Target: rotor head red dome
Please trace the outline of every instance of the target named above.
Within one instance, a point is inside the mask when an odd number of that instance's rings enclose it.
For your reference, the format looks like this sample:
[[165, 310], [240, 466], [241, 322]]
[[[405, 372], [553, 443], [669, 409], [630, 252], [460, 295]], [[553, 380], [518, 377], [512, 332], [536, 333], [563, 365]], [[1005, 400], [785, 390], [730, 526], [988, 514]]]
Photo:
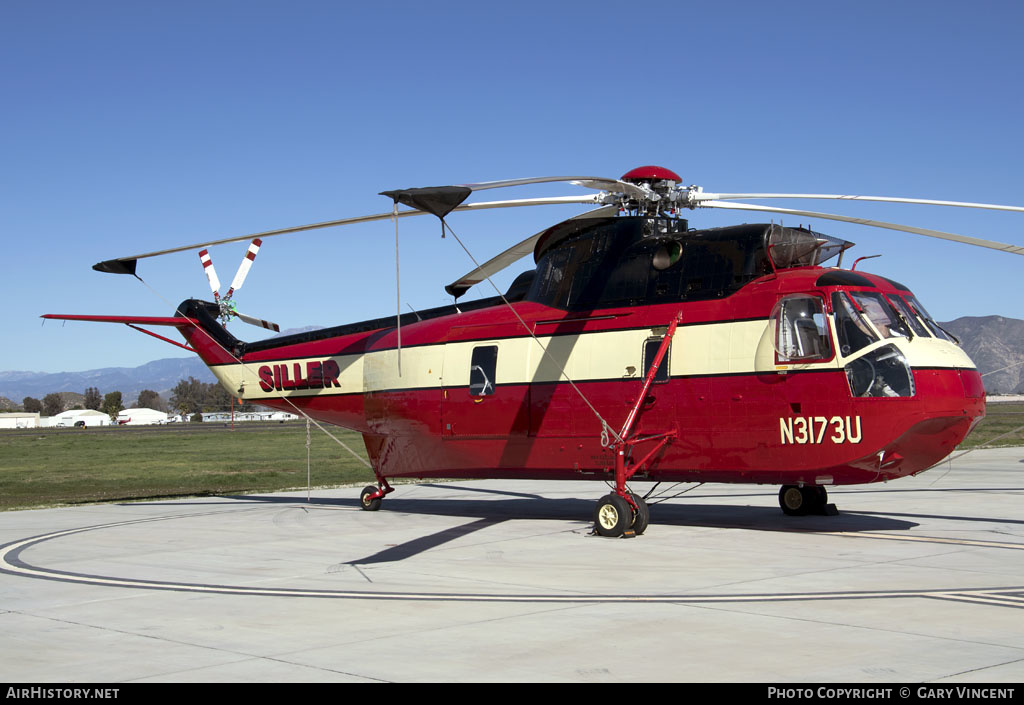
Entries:
[[620, 178], [624, 181], [657, 181], [664, 180], [673, 181], [677, 183], [681, 182], [681, 177], [674, 172], [664, 167], [650, 165], [635, 168], [629, 171]]

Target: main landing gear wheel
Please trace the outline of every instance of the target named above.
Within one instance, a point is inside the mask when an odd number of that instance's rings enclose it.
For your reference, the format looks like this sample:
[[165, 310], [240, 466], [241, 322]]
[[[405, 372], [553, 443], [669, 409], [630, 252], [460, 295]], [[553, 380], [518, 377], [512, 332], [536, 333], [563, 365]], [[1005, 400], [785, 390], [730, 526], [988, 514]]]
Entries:
[[365, 511], [377, 511], [381, 507], [383, 496], [373, 496], [380, 492], [379, 488], [371, 485], [364, 488], [360, 495], [360, 508]]
[[599, 535], [609, 537], [621, 537], [630, 529], [636, 535], [642, 535], [649, 524], [650, 518], [648, 506], [642, 497], [631, 492], [629, 497], [637, 504], [637, 511], [632, 508], [626, 499], [613, 492], [603, 498], [598, 502], [594, 512], [594, 524], [595, 530]]
[[821, 486], [811, 486], [807, 485], [800, 487], [793, 485], [782, 485], [779, 494], [779, 503], [782, 510], [788, 516], [802, 516], [810, 514], [824, 514], [827, 503], [827, 490]]
[[615, 493], [611, 493], [598, 501], [594, 514], [595, 529], [599, 535], [609, 537], [618, 537], [623, 535], [633, 522], [633, 509], [624, 498]]

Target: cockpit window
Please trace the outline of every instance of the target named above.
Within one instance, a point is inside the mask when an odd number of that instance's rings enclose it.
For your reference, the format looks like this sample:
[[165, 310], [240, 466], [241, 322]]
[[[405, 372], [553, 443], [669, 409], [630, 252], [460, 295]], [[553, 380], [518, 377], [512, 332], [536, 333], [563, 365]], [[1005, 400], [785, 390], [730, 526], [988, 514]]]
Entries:
[[930, 315], [913, 295], [906, 295], [906, 300], [912, 309], [924, 322], [934, 335], [938, 338], [956, 343], [959, 343], [956, 338], [940, 327]]
[[780, 362], [792, 362], [819, 359], [827, 359], [832, 357], [830, 340], [824, 312], [824, 301], [819, 296], [801, 295], [788, 296], [780, 300], [774, 308], [771, 319], [773, 328], [775, 348]]
[[894, 295], [888, 295], [886, 298], [895, 308], [899, 313], [904, 321], [911, 327], [915, 335], [929, 337], [927, 330], [917, 317], [909, 306], [900, 296]]
[[854, 291], [849, 293], [851, 297], [860, 307], [861, 311], [865, 314], [882, 338], [911, 337], [911, 333], [907, 326], [900, 318], [896, 311], [880, 292]]
[[844, 366], [852, 396], [857, 397], [911, 397], [915, 395], [913, 372], [902, 353], [894, 344], [887, 344], [868, 352]]
[[835, 323], [840, 353], [846, 357], [878, 340], [877, 334], [866, 324], [848, 295], [842, 292], [834, 292], [832, 296], [832, 306], [835, 317]]

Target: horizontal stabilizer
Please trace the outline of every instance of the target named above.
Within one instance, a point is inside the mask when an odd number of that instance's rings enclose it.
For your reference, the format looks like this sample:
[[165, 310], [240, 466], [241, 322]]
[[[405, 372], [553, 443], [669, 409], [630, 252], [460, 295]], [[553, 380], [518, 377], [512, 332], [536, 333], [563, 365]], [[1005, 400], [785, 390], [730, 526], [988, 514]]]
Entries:
[[184, 327], [195, 325], [195, 321], [181, 316], [173, 317], [118, 316], [53, 314], [46, 314], [41, 316], [45, 319], [68, 320], [95, 322], [106, 322], [127, 324]]

